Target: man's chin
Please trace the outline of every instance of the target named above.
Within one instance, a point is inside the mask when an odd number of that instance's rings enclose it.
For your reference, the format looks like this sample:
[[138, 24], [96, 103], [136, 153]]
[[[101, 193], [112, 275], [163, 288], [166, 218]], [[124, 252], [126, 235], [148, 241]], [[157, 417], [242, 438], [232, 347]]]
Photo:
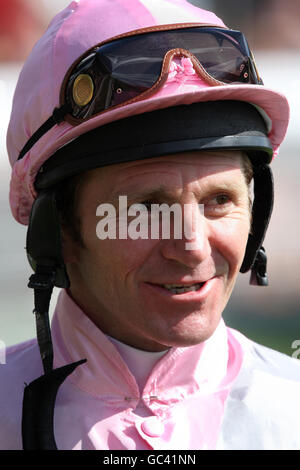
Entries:
[[212, 319], [208, 322], [204, 321], [192, 322], [188, 323], [182, 322], [169, 330], [169, 331], [165, 338], [161, 337], [160, 340], [160, 344], [162, 348], [169, 348], [174, 347], [181, 348], [194, 346], [202, 343], [209, 339], [213, 334], [217, 328], [220, 321], [220, 317]]

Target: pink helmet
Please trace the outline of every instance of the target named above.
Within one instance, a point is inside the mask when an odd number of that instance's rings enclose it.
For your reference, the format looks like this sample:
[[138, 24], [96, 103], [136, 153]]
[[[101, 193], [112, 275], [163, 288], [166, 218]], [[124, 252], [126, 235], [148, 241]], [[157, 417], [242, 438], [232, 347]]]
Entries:
[[[259, 84], [225, 84], [221, 82], [205, 80], [193, 70], [193, 64], [186, 55], [178, 66], [172, 62], [166, 80], [150, 94], [145, 94], [118, 106], [112, 107], [105, 111], [80, 122], [61, 119], [47, 130], [39, 133], [40, 128], [60, 105], [61, 86], [69, 69], [76, 60], [97, 44], [102, 43], [121, 35], [126, 37], [127, 33], [145, 28], [167, 29], [211, 25], [222, 28], [226, 28], [223, 22], [213, 13], [196, 7], [184, 0], [75, 0], [54, 18], [43, 36], [34, 47], [21, 72], [15, 92], [10, 122], [7, 135], [7, 147], [12, 169], [10, 193], [10, 202], [13, 215], [21, 224], [28, 224], [31, 208], [37, 194], [34, 184], [37, 174], [44, 163], [59, 149], [86, 132], [104, 125], [127, 117], [173, 106], [201, 102], [231, 100], [244, 101], [255, 105], [263, 115], [268, 126], [268, 136], [275, 156], [285, 135], [289, 117], [289, 109], [287, 101], [284, 96]], [[35, 137], [27, 148], [26, 143], [31, 140]], [[24, 150], [20, 159], [20, 149]]]

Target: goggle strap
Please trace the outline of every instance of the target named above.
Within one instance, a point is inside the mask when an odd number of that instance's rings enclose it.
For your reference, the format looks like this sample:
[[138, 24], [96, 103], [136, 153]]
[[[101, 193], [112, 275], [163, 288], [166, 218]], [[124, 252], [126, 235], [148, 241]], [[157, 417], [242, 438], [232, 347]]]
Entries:
[[22, 159], [25, 155], [34, 145], [37, 141], [53, 127], [57, 124], [61, 123], [64, 119], [65, 115], [71, 110], [69, 104], [65, 104], [59, 108], [55, 108], [52, 115], [37, 129], [29, 139], [25, 145], [22, 149], [18, 157], [18, 160]]

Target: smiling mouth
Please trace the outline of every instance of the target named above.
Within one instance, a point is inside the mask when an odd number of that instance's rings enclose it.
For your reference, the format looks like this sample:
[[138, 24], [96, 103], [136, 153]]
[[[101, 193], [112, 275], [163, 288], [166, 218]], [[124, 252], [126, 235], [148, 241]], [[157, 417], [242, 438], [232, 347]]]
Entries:
[[197, 291], [199, 290], [204, 286], [205, 282], [200, 282], [202, 283], [197, 283], [187, 286], [187, 285], [167, 284], [157, 284], [158, 286], [163, 288], [174, 294], [178, 295], [186, 293], [186, 292]]

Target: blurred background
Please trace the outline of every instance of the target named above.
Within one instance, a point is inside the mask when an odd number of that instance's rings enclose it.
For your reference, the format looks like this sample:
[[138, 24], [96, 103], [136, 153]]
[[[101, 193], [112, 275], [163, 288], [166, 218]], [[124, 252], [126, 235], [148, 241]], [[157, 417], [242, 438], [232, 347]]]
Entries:
[[[300, 109], [300, 1], [288, 0], [190, 0], [193, 4], [213, 11], [222, 18], [227, 26], [244, 31], [254, 53], [260, 74], [268, 87], [277, 89], [288, 97], [291, 109], [291, 121], [286, 140], [273, 164], [275, 183], [275, 201], [274, 212], [264, 245], [267, 251], [270, 286], [266, 288], [249, 286], [249, 274], [240, 275], [233, 295], [224, 313], [227, 324], [238, 329], [254, 340], [292, 356], [293, 352], [292, 343], [300, 338], [300, 248], [299, 244], [300, 234], [299, 210], [300, 202], [299, 186], [300, 166], [299, 155]], [[35, 327], [33, 314], [33, 292], [27, 288], [27, 280], [31, 273], [25, 254], [26, 227], [19, 225], [11, 216], [8, 200], [10, 169], [7, 158], [5, 141], [13, 94], [19, 72], [33, 45], [46, 28], [51, 18], [68, 4], [68, 0], [0, 0], [0, 228], [0, 297], [1, 301], [0, 322], [0, 340], [9, 345], [35, 336]], [[55, 291], [51, 304], [51, 312], [53, 312], [58, 290]]]

